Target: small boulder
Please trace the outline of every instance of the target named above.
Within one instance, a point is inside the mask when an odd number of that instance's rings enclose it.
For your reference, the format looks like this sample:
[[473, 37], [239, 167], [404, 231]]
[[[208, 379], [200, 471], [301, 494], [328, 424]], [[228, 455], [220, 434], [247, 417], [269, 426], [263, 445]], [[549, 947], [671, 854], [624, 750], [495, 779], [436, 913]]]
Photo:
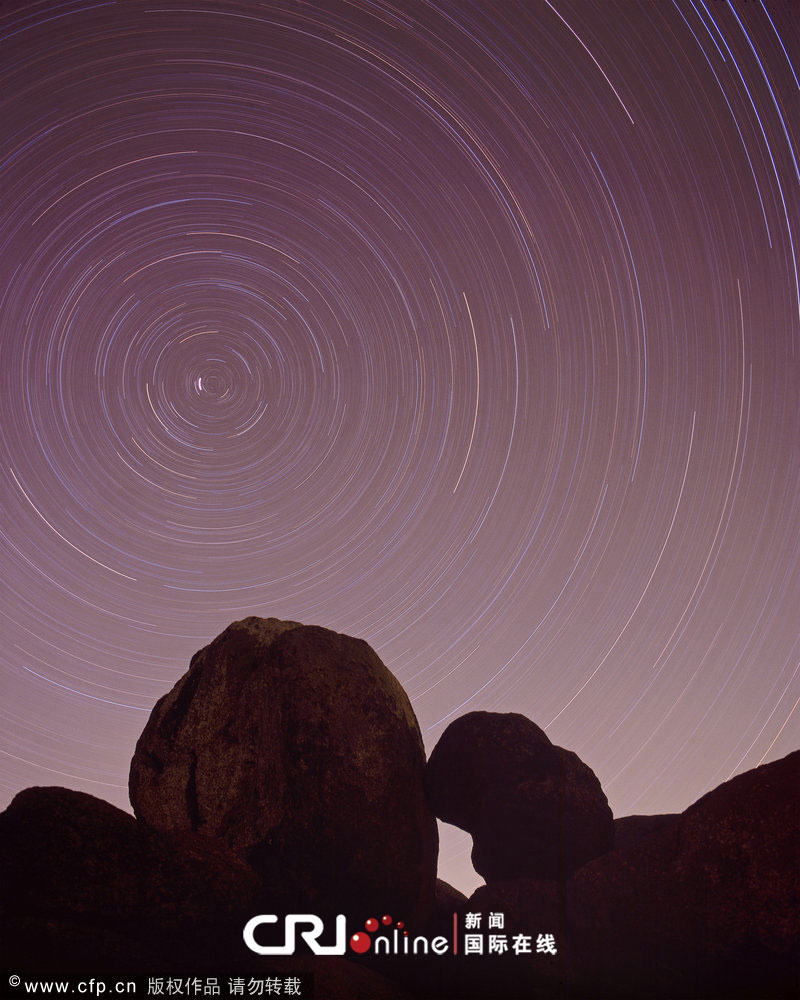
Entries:
[[489, 882], [521, 878], [563, 881], [572, 871], [613, 848], [613, 816], [596, 775], [574, 753], [555, 746], [538, 726], [518, 713], [471, 712], [448, 726], [432, 753], [426, 771], [426, 788], [430, 805], [438, 817], [469, 832], [473, 838], [472, 860], [476, 871]]
[[18, 794], [0, 817], [0, 915], [4, 942], [24, 970], [81, 968], [121, 970], [165, 968], [184, 957], [196, 963], [198, 955], [220, 963], [248, 957], [242, 941], [242, 926], [258, 907], [260, 885], [257, 874], [221, 844], [194, 834], [167, 834], [152, 830], [110, 804], [82, 792], [53, 787], [28, 789]]
[[222, 840], [263, 874], [273, 891], [273, 906], [296, 911], [301, 905], [319, 913], [343, 912], [365, 917], [377, 909], [422, 921], [432, 912], [438, 838], [435, 820], [426, 804], [423, 791], [424, 749], [417, 721], [403, 688], [366, 642], [317, 627], [253, 617], [234, 623], [193, 658], [189, 670], [157, 704], [137, 745], [130, 772], [130, 796], [136, 815], [150, 825], [167, 830], [193, 830]]

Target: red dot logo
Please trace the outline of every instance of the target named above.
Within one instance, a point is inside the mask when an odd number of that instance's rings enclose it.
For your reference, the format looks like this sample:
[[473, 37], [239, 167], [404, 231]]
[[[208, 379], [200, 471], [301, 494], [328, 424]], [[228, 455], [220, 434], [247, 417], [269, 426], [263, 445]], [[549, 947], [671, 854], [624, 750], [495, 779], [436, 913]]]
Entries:
[[362, 954], [368, 951], [371, 946], [371, 939], [367, 933], [357, 932], [350, 937], [350, 948], [357, 953]]
[[389, 926], [392, 922], [392, 917], [389, 915], [384, 915], [381, 920], [381, 923], [385, 926]]
[[374, 918], [370, 918], [366, 920], [365, 925], [366, 930], [373, 934], [378, 928], [379, 926], [378, 920]]

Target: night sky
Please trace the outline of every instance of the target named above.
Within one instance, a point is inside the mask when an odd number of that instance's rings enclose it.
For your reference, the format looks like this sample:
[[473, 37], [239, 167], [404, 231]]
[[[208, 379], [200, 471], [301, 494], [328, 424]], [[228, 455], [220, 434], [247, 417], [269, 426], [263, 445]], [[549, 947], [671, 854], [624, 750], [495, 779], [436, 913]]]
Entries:
[[[800, 746], [800, 227], [798, 6], [773, 2], [554, 0], [447, 2], [364, 0], [42, 0], [0, 4], [0, 242], [0, 433], [2, 444], [2, 804], [27, 785], [67, 785], [127, 807], [128, 761], [150, 711], [201, 648], [233, 620], [255, 613], [322, 625], [367, 639], [408, 691], [430, 750], [449, 721], [470, 710], [522, 711], [596, 770], [616, 815], [680, 810], [721, 781]], [[439, 874], [464, 890], [479, 882], [468, 861], [469, 837], [445, 828]]]

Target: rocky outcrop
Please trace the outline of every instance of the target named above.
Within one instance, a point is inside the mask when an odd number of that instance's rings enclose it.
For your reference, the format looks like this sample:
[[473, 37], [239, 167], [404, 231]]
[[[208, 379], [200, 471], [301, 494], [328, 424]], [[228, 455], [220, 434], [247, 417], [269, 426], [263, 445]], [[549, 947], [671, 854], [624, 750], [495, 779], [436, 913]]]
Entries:
[[644, 838], [657, 831], [665, 828], [676, 822], [681, 814], [675, 813], [669, 814], [641, 815], [633, 815], [615, 818], [614, 823], [615, 832], [614, 843], [614, 850], [626, 850], [636, 845]]
[[152, 826], [167, 830], [193, 830], [220, 839], [260, 871], [291, 910], [302, 904], [318, 912], [395, 912], [422, 923], [432, 911], [438, 837], [434, 819], [425, 802], [423, 788], [424, 752], [419, 726], [403, 689], [366, 642], [321, 628], [270, 619], [250, 618], [233, 624], [194, 657], [189, 670], [157, 705], [137, 745], [130, 772], [130, 796], [136, 815]]
[[60, 788], [30, 788], [18, 794], [0, 818], [0, 909], [5, 947], [23, 969], [33, 970], [81, 968], [148, 969], [203, 955], [212, 946], [215, 954], [240, 956], [242, 923], [255, 912], [260, 891], [257, 874], [221, 844], [191, 833], [166, 834], [145, 827], [128, 814], [88, 794]]
[[[520, 715], [472, 713], [449, 726], [431, 757], [424, 783], [439, 816], [472, 832], [476, 865], [490, 881], [468, 898], [435, 877], [436, 823], [423, 798], [424, 759], [419, 729], [403, 690], [366, 643], [322, 629], [273, 620], [249, 619], [234, 624], [193, 659], [189, 672], [157, 706], [137, 748], [131, 772], [131, 792], [140, 820], [88, 795], [59, 788], [33, 788], [19, 794], [0, 818], [0, 934], [17, 972], [38, 977], [168, 973], [307, 976], [320, 998], [553, 1000], [639, 999], [769, 1000], [800, 995], [800, 752], [731, 779], [678, 815], [626, 817], [616, 823], [616, 847], [610, 851], [614, 823], [596, 777], [575, 755], [552, 745], [540, 728]], [[351, 947], [344, 956], [314, 956], [303, 949], [285, 957], [257, 955], [246, 948], [241, 931], [251, 916], [285, 911], [346, 915]], [[360, 945], [383, 925], [392, 928], [396, 949], [388, 955]], [[450, 943], [435, 957], [402, 950], [419, 934]]]
[[799, 751], [779, 761], [754, 769], [716, 788], [678, 816], [640, 817], [654, 822], [628, 824], [637, 837], [577, 870], [566, 883], [544, 882], [529, 878], [497, 882], [478, 888], [458, 913], [462, 922], [468, 914], [480, 914], [478, 926], [486, 938], [490, 913], [502, 913], [509, 944], [516, 934], [529, 935], [534, 943], [539, 933], [553, 933], [557, 955], [533, 954], [476, 961], [460, 989], [464, 997], [490, 996], [492, 979], [520, 996], [541, 994], [589, 1000], [598, 997], [632, 1000], [649, 997], [665, 1000], [775, 1000], [800, 995], [800, 796], [800, 755]]
[[599, 782], [590, 768], [573, 753], [552, 744], [544, 732], [526, 717], [515, 713], [472, 712], [448, 725], [431, 755], [426, 772], [426, 786], [429, 802], [438, 817], [469, 832], [473, 838], [472, 865], [488, 882], [526, 877], [562, 881], [575, 869], [613, 848], [613, 817]]
[[800, 990], [800, 751], [736, 777], [701, 798], [674, 821], [653, 832], [628, 849], [618, 849], [578, 871], [567, 888], [571, 939], [579, 948], [586, 981], [613, 983], [618, 995], [640, 996], [645, 983], [653, 996], [773, 997]]

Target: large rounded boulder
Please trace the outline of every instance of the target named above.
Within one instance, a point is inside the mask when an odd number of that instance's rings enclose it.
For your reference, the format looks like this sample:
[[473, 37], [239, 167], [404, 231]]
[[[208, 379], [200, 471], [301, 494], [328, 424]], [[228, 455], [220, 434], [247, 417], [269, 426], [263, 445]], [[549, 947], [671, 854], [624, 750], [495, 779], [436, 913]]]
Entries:
[[574, 753], [555, 746], [538, 726], [521, 714], [473, 712], [459, 718], [446, 729], [430, 757], [426, 773], [426, 788], [430, 805], [438, 817], [469, 832], [473, 838], [472, 864], [488, 882], [528, 877], [546, 881], [563, 881], [572, 871], [613, 848], [614, 829], [612, 814], [597, 777]]
[[157, 704], [137, 745], [130, 772], [130, 797], [136, 815], [150, 825], [168, 830], [192, 830], [220, 839], [261, 872], [274, 891], [273, 904], [297, 911], [301, 905], [315, 912], [350, 912], [363, 917], [379, 911], [422, 920], [432, 910], [438, 845], [435, 820], [424, 800], [424, 749], [417, 721], [403, 688], [366, 642], [321, 628], [273, 619], [249, 618], [233, 624], [193, 658], [189, 670]]

